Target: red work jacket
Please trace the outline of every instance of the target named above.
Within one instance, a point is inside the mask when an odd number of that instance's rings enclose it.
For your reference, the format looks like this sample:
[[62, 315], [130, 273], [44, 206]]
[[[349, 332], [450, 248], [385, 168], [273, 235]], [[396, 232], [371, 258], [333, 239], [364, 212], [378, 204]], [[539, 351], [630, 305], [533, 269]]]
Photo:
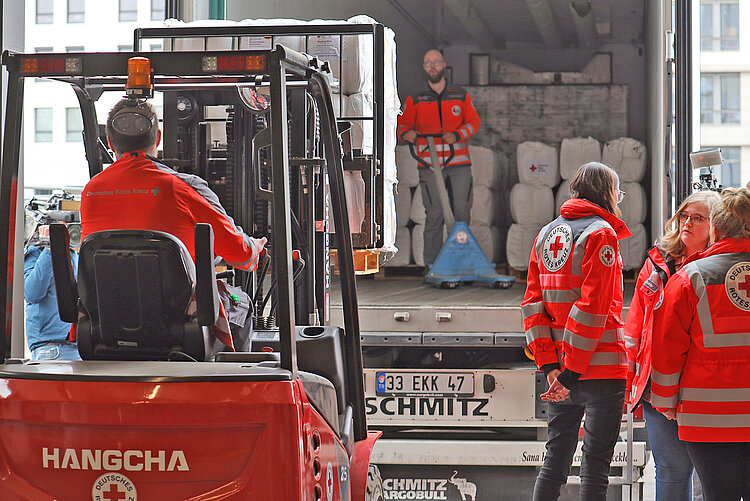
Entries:
[[[419, 134], [443, 134], [447, 132], [455, 132], [458, 136], [458, 141], [453, 144], [454, 156], [448, 166], [470, 165], [471, 161], [469, 155], [467, 140], [478, 131], [480, 124], [480, 118], [473, 106], [468, 92], [462, 88], [446, 86], [442, 93], [438, 94], [430, 89], [414, 96], [409, 96], [405, 102], [403, 112], [398, 118], [397, 135], [403, 141], [403, 134], [413, 129]], [[431, 164], [430, 156], [426, 139], [419, 137], [416, 143], [418, 154], [427, 164]], [[436, 136], [435, 141], [438, 156], [442, 161], [450, 156], [450, 145], [443, 142], [442, 138]]]
[[725, 238], [700, 253], [690, 257], [665, 286], [663, 304], [655, 311], [651, 383], [652, 404], [658, 411], [676, 407], [680, 440], [696, 442], [750, 442], [750, 239]]
[[651, 373], [653, 326], [654, 310], [662, 304], [664, 286], [671, 275], [670, 269], [658, 247], [653, 247], [649, 252], [644, 264], [639, 274], [625, 324], [625, 339], [628, 356], [629, 368], [628, 378], [631, 382], [628, 401], [634, 409], [637, 406], [649, 381]]
[[560, 363], [560, 367], [582, 375], [580, 379], [626, 379], [627, 365], [621, 315], [623, 299], [622, 262], [619, 252], [618, 239], [628, 238], [631, 233], [622, 221], [597, 205], [582, 199], [574, 198], [564, 203], [561, 209], [561, 217], [550, 223], [540, 231], [530, 258], [525, 296], [521, 306], [528, 345], [540, 370], [544, 365]]
[[183, 242], [194, 259], [194, 233], [196, 223], [210, 223], [215, 235], [214, 246], [215, 254], [222, 257], [230, 265], [244, 269], [254, 269], [257, 265], [259, 251], [245, 233], [237, 226], [221, 205], [219, 199], [203, 179], [193, 175], [177, 172], [141, 152], [125, 153], [125, 155], [89, 181], [83, 190], [81, 204], [82, 238], [93, 232], [117, 229], [146, 229], [166, 232], [175, 236]]

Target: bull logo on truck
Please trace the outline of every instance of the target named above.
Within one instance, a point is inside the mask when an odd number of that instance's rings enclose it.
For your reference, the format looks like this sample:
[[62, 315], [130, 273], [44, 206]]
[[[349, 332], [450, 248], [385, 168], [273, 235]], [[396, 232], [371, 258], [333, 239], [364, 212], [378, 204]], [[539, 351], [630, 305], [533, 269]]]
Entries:
[[452, 476], [449, 480], [449, 482], [457, 487], [463, 501], [467, 501], [467, 495], [471, 501], [476, 501], [477, 487], [475, 483], [471, 482], [464, 478], [456, 478], [457, 472], [455, 469]]

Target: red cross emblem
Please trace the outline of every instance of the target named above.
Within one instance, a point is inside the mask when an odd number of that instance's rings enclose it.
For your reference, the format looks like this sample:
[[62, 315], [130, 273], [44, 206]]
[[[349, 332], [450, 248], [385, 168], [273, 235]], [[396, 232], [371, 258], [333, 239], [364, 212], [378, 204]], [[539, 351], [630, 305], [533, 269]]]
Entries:
[[558, 252], [563, 249], [564, 245], [561, 241], [561, 237], [562, 236], [558, 235], [555, 240], [555, 241], [550, 244], [550, 251], [554, 252], [553, 257], [556, 258], [558, 257]]
[[745, 291], [750, 297], [750, 274], [743, 276], [744, 282], [738, 284], [738, 289]]
[[536, 171], [537, 170], [539, 169], [533, 164], [532, 164], [530, 168], [530, 169], [532, 172], [532, 173]]
[[605, 258], [608, 262], [609, 261], [613, 259], [613, 255], [611, 251], [609, 250], [608, 249], [605, 253]]
[[103, 493], [103, 499], [107, 501], [122, 501], [126, 499], [127, 495], [126, 493], [120, 490], [120, 486], [114, 483], [110, 483], [107, 491]]
[[615, 261], [615, 255], [614, 248], [609, 245], [605, 245], [600, 249], [599, 256], [600, 260], [602, 264], [609, 267], [613, 265]]

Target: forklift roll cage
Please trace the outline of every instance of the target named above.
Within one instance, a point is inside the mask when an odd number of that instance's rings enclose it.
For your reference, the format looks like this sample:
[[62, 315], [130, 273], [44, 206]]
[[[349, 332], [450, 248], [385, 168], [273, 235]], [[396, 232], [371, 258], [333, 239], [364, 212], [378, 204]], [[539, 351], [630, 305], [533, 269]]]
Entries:
[[[9, 73], [2, 161], [0, 172], [0, 254], [8, 265], [0, 268], [0, 299], [7, 307], [0, 309], [0, 323], [5, 327], [0, 342], [0, 355], [3, 363], [10, 358], [14, 257], [20, 146], [24, 83], [26, 77], [43, 77], [71, 84], [79, 101], [83, 122], [83, 142], [91, 177], [102, 171], [97, 120], [94, 103], [105, 90], [124, 90], [128, 58], [145, 55], [152, 62], [154, 90], [202, 88], [263, 84], [269, 86], [272, 105], [270, 109], [272, 193], [267, 195], [274, 206], [272, 239], [274, 275], [278, 281], [277, 324], [279, 328], [280, 366], [297, 378], [297, 362], [292, 257], [290, 198], [290, 171], [287, 114], [287, 83], [306, 84], [320, 112], [321, 138], [330, 186], [333, 219], [336, 229], [344, 316], [346, 371], [349, 402], [353, 411], [353, 437], [356, 442], [367, 437], [359, 324], [351, 237], [344, 190], [342, 154], [328, 79], [317, 59], [277, 45], [274, 50], [256, 51], [119, 53], [33, 54], [3, 53], [3, 62]], [[263, 57], [266, 61], [265, 71], [230, 70], [206, 71], [205, 58], [229, 57]], [[67, 70], [29, 71], [28, 60], [75, 59]], [[5, 377], [11, 377], [12, 366], [6, 364]]]

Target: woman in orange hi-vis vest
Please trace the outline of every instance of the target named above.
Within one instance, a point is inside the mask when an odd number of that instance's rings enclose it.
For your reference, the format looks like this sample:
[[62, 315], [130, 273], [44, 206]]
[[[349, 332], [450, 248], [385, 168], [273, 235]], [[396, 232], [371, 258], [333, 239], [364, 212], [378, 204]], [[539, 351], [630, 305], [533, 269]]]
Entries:
[[617, 241], [632, 235], [620, 218], [617, 205], [624, 193], [620, 191], [618, 175], [604, 164], [592, 162], [581, 166], [570, 185], [572, 198], [562, 205], [559, 217], [540, 230], [530, 257], [525, 297], [521, 305], [528, 346], [539, 369], [544, 371], [551, 388], [540, 397], [549, 403], [547, 453], [534, 488], [533, 501], [557, 500], [561, 486], [566, 483], [578, 441], [582, 417], [586, 413], [580, 492], [580, 500], [599, 501], [606, 498], [610, 463], [619, 432], [626, 391], [627, 361], [621, 315], [623, 299], [622, 262]]
[[750, 498], [750, 191], [745, 188], [729, 188], [722, 191], [721, 199], [711, 210], [711, 230], [715, 243], [704, 251], [689, 258], [666, 285], [662, 305], [655, 312], [651, 384], [651, 404], [669, 419], [677, 419], [679, 438], [686, 443], [687, 450], [699, 476], [706, 501], [732, 501]]

